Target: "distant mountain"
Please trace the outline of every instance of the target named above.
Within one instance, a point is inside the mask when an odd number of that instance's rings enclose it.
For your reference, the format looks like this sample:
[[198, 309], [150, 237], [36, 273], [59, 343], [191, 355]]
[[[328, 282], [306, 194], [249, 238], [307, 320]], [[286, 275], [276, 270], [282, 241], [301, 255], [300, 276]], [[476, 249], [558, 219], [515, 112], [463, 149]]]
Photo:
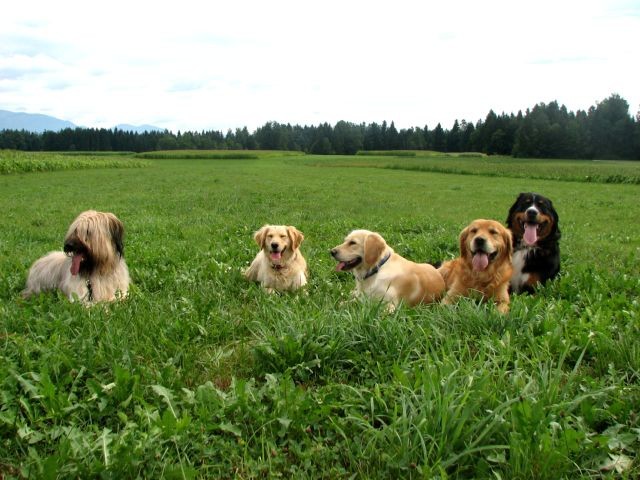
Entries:
[[4, 110], [0, 110], [0, 130], [6, 129], [15, 130], [24, 130], [32, 132], [40, 133], [46, 130], [53, 131], [58, 131], [67, 128], [76, 128], [76, 125], [71, 122], [63, 120], [50, 116], [42, 114], [36, 114], [12, 112]]
[[[0, 130], [6, 129], [9, 130], [25, 130], [30, 132], [41, 133], [45, 131], [59, 131], [68, 128], [85, 128], [76, 126], [74, 123], [43, 114], [37, 114], [14, 112], [4, 110], [0, 110]], [[117, 124], [113, 129], [138, 133], [157, 131], [163, 131], [166, 129], [150, 125], [141, 125], [137, 126], [128, 124]]]
[[140, 125], [138, 126], [126, 124], [118, 124], [113, 128], [119, 130], [137, 133], [151, 132], [156, 131], [163, 131], [166, 129], [150, 125]]

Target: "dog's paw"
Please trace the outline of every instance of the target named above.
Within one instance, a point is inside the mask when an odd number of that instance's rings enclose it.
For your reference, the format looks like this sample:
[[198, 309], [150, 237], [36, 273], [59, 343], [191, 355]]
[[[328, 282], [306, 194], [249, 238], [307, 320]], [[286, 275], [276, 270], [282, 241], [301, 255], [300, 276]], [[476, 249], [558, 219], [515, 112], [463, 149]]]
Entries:
[[505, 302], [501, 302], [497, 304], [497, 310], [502, 314], [508, 314], [510, 309], [510, 304]]

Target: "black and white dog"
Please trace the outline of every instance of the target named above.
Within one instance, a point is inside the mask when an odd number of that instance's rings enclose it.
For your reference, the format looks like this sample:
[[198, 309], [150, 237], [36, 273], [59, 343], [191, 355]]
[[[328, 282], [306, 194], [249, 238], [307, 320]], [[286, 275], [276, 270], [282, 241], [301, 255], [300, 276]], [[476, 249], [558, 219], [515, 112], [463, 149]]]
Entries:
[[510, 283], [511, 292], [518, 293], [522, 292], [533, 293], [536, 286], [554, 278], [560, 270], [560, 264], [559, 241], [561, 234], [559, 227], [559, 217], [550, 199], [536, 193], [520, 193], [515, 202], [510, 209], [506, 223], [512, 233], [513, 245], [513, 271]]

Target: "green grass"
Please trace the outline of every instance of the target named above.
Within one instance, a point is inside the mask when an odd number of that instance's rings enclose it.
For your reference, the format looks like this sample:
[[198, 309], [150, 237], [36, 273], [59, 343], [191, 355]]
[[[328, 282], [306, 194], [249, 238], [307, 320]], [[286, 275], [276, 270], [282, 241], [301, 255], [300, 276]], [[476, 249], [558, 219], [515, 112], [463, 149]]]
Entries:
[[107, 157], [120, 156], [133, 155], [136, 153], [129, 151], [67, 151], [63, 152], [59, 152], [60, 155], [67, 156], [95, 157]]
[[314, 162], [320, 166], [355, 166], [464, 175], [475, 175], [543, 180], [552, 180], [594, 183], [640, 184], [640, 162], [629, 161], [573, 160], [516, 159], [510, 157], [492, 156], [482, 156], [471, 153], [449, 154], [440, 154], [433, 152], [393, 151], [389, 152], [371, 152], [384, 155], [362, 156], [344, 157], [328, 162]]
[[135, 155], [136, 158], [151, 159], [213, 159], [217, 160], [222, 159], [256, 159], [260, 158], [294, 156], [305, 155], [301, 152], [295, 151], [288, 151], [284, 152], [278, 151], [255, 150], [169, 150], [167, 151], [156, 151], [139, 153]]
[[430, 157], [447, 158], [481, 158], [486, 157], [486, 154], [478, 152], [456, 152], [446, 153], [428, 150], [385, 150], [387, 151], [361, 150], [363, 151], [358, 151], [356, 155], [361, 156], [392, 157], [413, 157], [426, 158]]
[[186, 159], [188, 160], [197, 159], [258, 159], [258, 154], [254, 153], [245, 153], [237, 151], [204, 151], [190, 150], [188, 151], [162, 151], [146, 152], [135, 154], [136, 158], [151, 159]]
[[[463, 175], [366, 167], [353, 157], [290, 157], [269, 153], [258, 161], [165, 159], [147, 161], [149, 168], [69, 170], [0, 176], [0, 345], [0, 477], [216, 478], [501, 478], [505, 479], [638, 478], [640, 444], [640, 327], [638, 299], [640, 271], [638, 186], [526, 178], [530, 165], [519, 160], [499, 160], [507, 176]], [[389, 315], [378, 303], [350, 301], [353, 277], [337, 272], [328, 252], [353, 228], [377, 229], [399, 253], [418, 262], [455, 256], [459, 231], [472, 219], [482, 217], [504, 221], [509, 207], [520, 191], [538, 191], [552, 198], [561, 218], [562, 276], [533, 296], [516, 296], [509, 316], [499, 315], [493, 307], [465, 301], [454, 307], [401, 308]], [[80, 211], [91, 208], [115, 212], [126, 226], [125, 253], [134, 284], [127, 302], [87, 309], [56, 295], [43, 295], [25, 302], [19, 298], [31, 262], [51, 249], [59, 249], [68, 225]], [[306, 292], [269, 296], [240, 275], [257, 251], [251, 234], [264, 223], [294, 224], [306, 234], [302, 248], [311, 271]], [[609, 175], [612, 163], [573, 162], [565, 178], [571, 181], [583, 165], [590, 175]], [[634, 461], [617, 473], [612, 459]], [[391, 159], [366, 157], [376, 167]], [[410, 169], [414, 158], [400, 159]]]

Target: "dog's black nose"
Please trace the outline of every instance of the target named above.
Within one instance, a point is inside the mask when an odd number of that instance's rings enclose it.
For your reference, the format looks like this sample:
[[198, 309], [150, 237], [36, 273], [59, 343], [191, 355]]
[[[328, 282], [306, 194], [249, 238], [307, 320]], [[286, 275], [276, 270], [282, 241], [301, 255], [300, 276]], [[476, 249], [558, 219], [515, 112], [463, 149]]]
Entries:
[[273, 251], [277, 250], [279, 245], [277, 244], [279, 243], [271, 243], [271, 248]]
[[335, 249], [331, 249], [330, 252], [330, 253], [334, 258], [337, 254], [337, 250]]
[[538, 212], [535, 208], [531, 207], [526, 210], [526, 215], [530, 218], [534, 218], [536, 217]]
[[474, 243], [475, 247], [480, 249], [484, 247], [486, 243], [486, 239], [483, 237], [477, 237], [474, 239]]

